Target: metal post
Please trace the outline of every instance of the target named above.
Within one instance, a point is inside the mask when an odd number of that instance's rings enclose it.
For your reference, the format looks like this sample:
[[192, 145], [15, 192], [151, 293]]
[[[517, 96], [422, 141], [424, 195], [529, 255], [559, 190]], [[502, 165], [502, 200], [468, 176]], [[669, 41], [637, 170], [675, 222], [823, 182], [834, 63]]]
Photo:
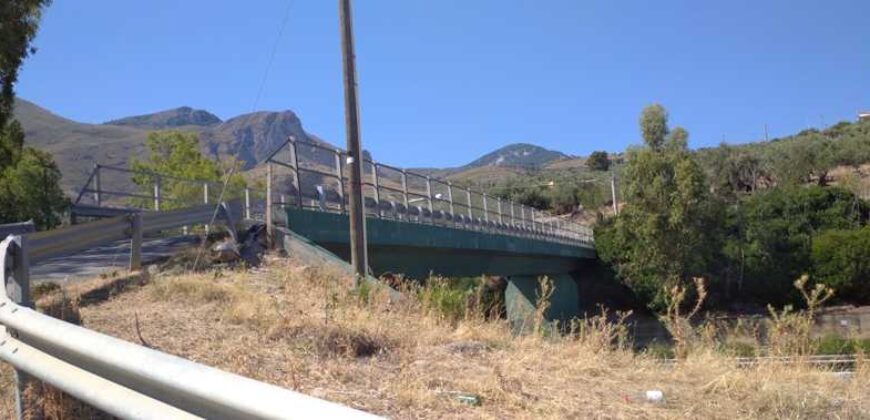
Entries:
[[514, 205], [514, 204], [511, 200], [511, 202], [509, 202], [510, 206], [510, 221], [511, 225], [515, 225]]
[[373, 171], [372, 175], [374, 192], [374, 197], [376, 204], [376, 214], [381, 218], [380, 201], [379, 189], [378, 172], [378, 165], [373, 162], [371, 163]]
[[482, 195], [483, 209], [484, 215], [484, 219], [487, 223], [489, 220], [488, 210], [487, 201], [487, 197], [485, 193], [483, 194]]
[[140, 213], [130, 214], [131, 230], [130, 266], [128, 270], [133, 271], [141, 269], [141, 259], [142, 235], [142, 221]]
[[273, 166], [271, 162], [267, 163], [266, 195], [265, 214], [267, 233], [267, 241], [271, 246], [273, 239], [273, 220], [272, 215], [273, 207], [272, 176]]
[[523, 227], [527, 226], [526, 222], [525, 205], [521, 205], [520, 207], [521, 215], [520, 222], [521, 220], [521, 225], [525, 226]]
[[354, 286], [366, 276], [367, 264], [367, 246], [362, 184], [362, 166], [363, 162], [359, 128], [359, 110], [357, 100], [357, 87], [353, 38], [351, 8], [350, 0], [340, 0], [340, 15], [342, 42], [343, 71], [345, 102], [346, 136], [347, 149], [349, 155], [348, 160], [351, 165], [350, 182], [351, 190], [350, 213], [350, 236], [352, 264], [357, 275]]
[[404, 168], [401, 172], [402, 178], [403, 202], [406, 210], [405, 211], [406, 220], [410, 220], [410, 215], [408, 191], [407, 174]]
[[244, 195], [245, 201], [245, 218], [247, 219], [251, 219], [251, 207], [250, 194], [250, 190], [247, 186], [244, 191], [245, 197]]
[[96, 206], [101, 207], [101, 171], [99, 163], [94, 165], [95, 176], [94, 181], [95, 185], [94, 198]]
[[431, 213], [433, 209], [433, 200], [431, 183], [431, 179], [428, 175], [426, 178], [426, 191], [428, 199], [428, 208], [431, 215]]
[[[206, 181], [203, 184], [203, 203], [207, 205], [208, 203], [209, 205], [209, 185]], [[208, 224], [205, 224], [204, 227], [206, 235], [209, 235], [210, 231], [210, 228]]]
[[340, 209], [343, 215], [346, 211], [345, 196], [344, 187], [344, 183], [343, 166], [341, 160], [341, 150], [335, 150], [335, 159], [336, 171], [338, 178], [339, 185], [338, 192], [339, 199], [340, 203]]
[[454, 204], [452, 188], [452, 183], [448, 181], [447, 184], [447, 189], [449, 205], [449, 209], [451, 216], [455, 216], [454, 211]]
[[161, 202], [161, 177], [156, 175], [154, 185], [154, 190], [153, 194], [154, 206], [155, 211], [159, 211], [161, 210], [160, 206]]
[[471, 197], [471, 193], [469, 189], [466, 189], [467, 209], [467, 213], [469, 217], [469, 219], [473, 219], [472, 201]]
[[[3, 292], [14, 302], [23, 306], [32, 307], [30, 290], [29, 267], [29, 261], [26, 247], [27, 237], [23, 236], [15, 236], [10, 246], [11, 255], [7, 254], [7, 267], [0, 267], [5, 273], [4, 278], [8, 280]], [[15, 393], [17, 419], [23, 419], [27, 410], [25, 406], [27, 402], [24, 398], [26, 388], [31, 379], [26, 372], [16, 369], [14, 374], [16, 386]], [[12, 329], [9, 333], [14, 337], [19, 335]]]
[[502, 199], [500, 197], [496, 199], [498, 200], [497, 201], [498, 219], [500, 223], [503, 223], [502, 201]]
[[[297, 207], [302, 208], [302, 199], [301, 183], [299, 167], [298, 150], [295, 138], [291, 136], [289, 140], [292, 146], [293, 160], [294, 164], [293, 165], [295, 174], [294, 175], [294, 182], [296, 190], [297, 200]], [[285, 205], [287, 204], [282, 196], [282, 204]]]
[[619, 211], [618, 207], [616, 191], [616, 185], [615, 172], [611, 172], [611, 186], [612, 202], [614, 215], [618, 215]]

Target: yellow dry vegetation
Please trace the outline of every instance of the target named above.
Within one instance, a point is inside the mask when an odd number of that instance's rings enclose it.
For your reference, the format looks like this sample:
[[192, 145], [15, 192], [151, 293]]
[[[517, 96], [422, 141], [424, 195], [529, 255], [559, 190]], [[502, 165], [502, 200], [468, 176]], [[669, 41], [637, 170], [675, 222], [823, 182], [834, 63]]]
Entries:
[[[289, 259], [270, 259], [264, 268], [246, 271], [217, 271], [177, 276], [156, 276], [150, 283], [80, 310], [86, 327], [134, 342], [144, 341], [149, 346], [202, 363], [393, 418], [866, 418], [870, 417], [870, 367], [862, 361], [850, 378], [802, 365], [763, 364], [750, 368], [739, 368], [731, 358], [710, 346], [696, 345], [681, 363], [667, 365], [651, 356], [612, 343], [619, 331], [600, 319], [586, 320], [574, 335], [533, 334], [515, 335], [505, 320], [491, 320], [471, 309], [458, 317], [442, 312], [426, 290], [407, 285], [400, 298], [374, 286], [351, 292], [347, 277]], [[0, 407], [10, 408], [8, 369], [3, 370], [4, 399]], [[647, 402], [645, 391], [661, 390], [663, 401]]]

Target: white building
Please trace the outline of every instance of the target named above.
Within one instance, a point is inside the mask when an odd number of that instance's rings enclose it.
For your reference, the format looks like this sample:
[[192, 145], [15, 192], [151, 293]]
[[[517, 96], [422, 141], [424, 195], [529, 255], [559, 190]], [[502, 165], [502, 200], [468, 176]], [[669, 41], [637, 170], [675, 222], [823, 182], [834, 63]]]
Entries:
[[862, 112], [859, 112], [858, 115], [858, 120], [861, 121], [866, 120], [870, 120], [870, 111], [866, 111]]

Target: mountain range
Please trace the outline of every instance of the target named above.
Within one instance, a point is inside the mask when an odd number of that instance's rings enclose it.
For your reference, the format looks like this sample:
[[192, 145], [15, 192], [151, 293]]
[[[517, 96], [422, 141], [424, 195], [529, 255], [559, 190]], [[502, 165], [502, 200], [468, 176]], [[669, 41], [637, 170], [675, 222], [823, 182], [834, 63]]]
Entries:
[[[80, 189], [95, 163], [127, 167], [131, 156], [142, 156], [145, 152], [145, 141], [150, 131], [172, 129], [199, 132], [203, 152], [218, 158], [234, 157], [242, 162], [244, 170], [252, 170], [291, 135], [299, 139], [319, 143], [327, 142], [304, 130], [300, 118], [290, 110], [275, 112], [263, 111], [240, 115], [224, 121], [208, 111], [195, 109], [186, 106], [158, 112], [121, 118], [99, 124], [81, 123], [57, 115], [31, 102], [19, 98], [16, 102], [15, 116], [22, 124], [28, 145], [52, 153], [63, 174], [62, 187], [70, 193]], [[420, 168], [421, 172], [440, 177], [461, 177], [485, 170], [489, 173], [513, 172], [544, 167], [550, 165], [566, 165], [579, 160], [562, 153], [523, 142], [500, 148], [462, 166], [454, 168]]]

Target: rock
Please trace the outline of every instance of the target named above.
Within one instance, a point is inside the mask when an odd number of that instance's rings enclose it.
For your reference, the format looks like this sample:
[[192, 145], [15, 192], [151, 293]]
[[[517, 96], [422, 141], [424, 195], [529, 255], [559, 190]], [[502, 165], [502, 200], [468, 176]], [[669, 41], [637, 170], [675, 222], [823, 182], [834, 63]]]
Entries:
[[255, 224], [249, 228], [241, 235], [240, 242], [240, 248], [239, 255], [249, 267], [255, 267], [260, 265], [264, 254], [268, 248], [268, 243], [267, 232], [265, 224]]
[[219, 263], [227, 263], [236, 261], [241, 258], [239, 251], [236, 245], [230, 241], [226, 241], [215, 244], [212, 250], [212, 261]]

